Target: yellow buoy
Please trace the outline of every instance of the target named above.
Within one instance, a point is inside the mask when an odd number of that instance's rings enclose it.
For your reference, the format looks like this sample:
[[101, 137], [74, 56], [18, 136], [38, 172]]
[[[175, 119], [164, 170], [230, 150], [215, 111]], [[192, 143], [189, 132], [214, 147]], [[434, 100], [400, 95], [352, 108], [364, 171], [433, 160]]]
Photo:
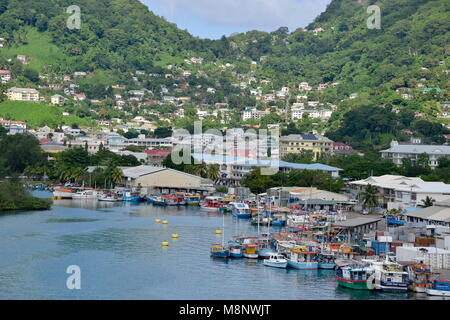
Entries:
[[49, 199], [54, 200], [55, 200], [55, 196], [54, 198], [53, 196]]
[[62, 200], [62, 198], [63, 197], [59, 196], [58, 195], [57, 200]]
[[162, 241], [162, 246], [169, 246], [169, 242], [165, 241], [163, 243]]
[[218, 234], [222, 234], [222, 230], [216, 230], [215, 233]]
[[164, 224], [168, 224], [168, 221], [167, 220], [163, 220], [162, 223]]
[[155, 219], [156, 224], [157, 223], [160, 223], [162, 221], [159, 219]]
[[172, 234], [172, 238], [177, 238], [180, 236], [177, 234]]

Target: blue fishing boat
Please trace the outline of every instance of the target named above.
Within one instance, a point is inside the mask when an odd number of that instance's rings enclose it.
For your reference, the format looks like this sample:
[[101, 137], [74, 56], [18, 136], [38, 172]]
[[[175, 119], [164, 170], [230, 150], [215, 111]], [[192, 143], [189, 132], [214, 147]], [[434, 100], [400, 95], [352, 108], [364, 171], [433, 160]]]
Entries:
[[219, 244], [213, 244], [213, 246], [210, 251], [212, 257], [220, 258], [224, 258], [226, 259], [230, 257], [230, 251], [221, 245]]
[[305, 247], [295, 247], [289, 250], [290, 254], [288, 260], [288, 266], [295, 269], [306, 270], [311, 270], [318, 269], [318, 264], [317, 257], [318, 253], [314, 251], [311, 251]]
[[244, 219], [248, 219], [251, 218], [250, 210], [248, 205], [244, 203], [237, 202], [233, 202], [229, 204], [229, 206], [231, 209], [231, 211], [232, 215], [238, 218]]
[[233, 241], [229, 241], [228, 243], [229, 247], [229, 251], [231, 259], [232, 258], [244, 258], [244, 253], [243, 255], [244, 249], [244, 247], [240, 243]]
[[137, 202], [141, 201], [141, 197], [140, 197], [139, 193], [128, 191], [124, 191], [122, 196], [122, 200], [125, 201], [133, 202]]
[[156, 206], [167, 206], [167, 204], [163, 197], [159, 196], [155, 196], [157, 197], [151, 197], [152, 201], [152, 204]]
[[429, 295], [433, 296], [437, 296], [450, 297], [450, 281], [436, 280], [432, 283], [431, 288], [426, 288], [426, 293]]
[[335, 264], [334, 257], [332, 254], [322, 253], [318, 255], [318, 268], [321, 269], [326, 269], [330, 270], [334, 269], [336, 265]]

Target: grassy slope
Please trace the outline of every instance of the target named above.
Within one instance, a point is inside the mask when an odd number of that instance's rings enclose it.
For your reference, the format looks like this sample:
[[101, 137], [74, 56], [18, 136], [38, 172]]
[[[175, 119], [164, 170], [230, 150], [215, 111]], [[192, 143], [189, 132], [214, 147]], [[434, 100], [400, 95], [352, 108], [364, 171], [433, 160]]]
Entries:
[[74, 116], [63, 116], [61, 110], [55, 106], [48, 106], [43, 104], [17, 101], [6, 101], [0, 104], [0, 116], [9, 119], [17, 121], [26, 121], [31, 128], [47, 125], [51, 127], [55, 127], [60, 124], [69, 125], [76, 123], [81, 126], [87, 126], [92, 125], [91, 121]]
[[51, 43], [51, 37], [46, 33], [39, 33], [35, 28], [28, 28], [27, 37], [28, 44], [18, 46], [8, 47], [0, 49], [0, 55], [9, 58], [13, 58], [20, 54], [28, 56], [30, 62], [28, 67], [37, 71], [43, 71], [45, 64], [51, 64], [59, 60], [63, 57], [62, 51], [55, 45]]

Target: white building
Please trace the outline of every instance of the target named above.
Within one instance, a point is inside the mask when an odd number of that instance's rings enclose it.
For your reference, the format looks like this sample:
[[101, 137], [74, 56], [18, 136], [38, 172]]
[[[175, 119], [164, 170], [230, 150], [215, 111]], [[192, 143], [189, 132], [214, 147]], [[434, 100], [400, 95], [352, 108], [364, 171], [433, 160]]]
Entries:
[[246, 121], [250, 119], [254, 119], [259, 120], [263, 117], [271, 113], [269, 112], [271, 111], [264, 111], [258, 110], [255, 108], [246, 108], [242, 113], [242, 117], [243, 121]]
[[6, 83], [10, 81], [11, 79], [11, 72], [8, 70], [0, 70], [0, 79], [1, 83], [5, 84]]
[[[392, 141], [389, 149], [384, 150], [380, 151], [383, 158], [388, 159], [398, 166], [402, 166], [402, 159], [407, 158], [411, 159], [412, 164], [416, 163], [419, 158], [419, 155], [425, 153], [429, 156], [429, 163], [428, 163], [431, 168], [434, 168], [438, 166], [438, 159], [442, 157], [450, 158], [450, 146], [442, 145], [424, 145], [415, 143], [405, 144], [400, 144], [396, 141]], [[420, 140], [416, 141], [420, 143]]]
[[372, 177], [362, 180], [351, 182], [350, 183], [351, 190], [355, 197], [366, 188], [369, 184], [378, 188], [379, 194], [379, 203], [383, 208], [392, 209], [404, 209], [408, 207], [414, 207], [420, 205], [426, 197], [430, 197], [437, 201], [443, 201], [450, 198], [450, 184], [446, 184], [442, 182], [426, 182], [420, 178], [414, 177], [408, 177], [393, 175], [383, 175], [385, 176]]
[[18, 101], [38, 102], [40, 98], [39, 92], [35, 89], [31, 88], [21, 88], [13, 87], [9, 89], [8, 88], [7, 96], [9, 100]]

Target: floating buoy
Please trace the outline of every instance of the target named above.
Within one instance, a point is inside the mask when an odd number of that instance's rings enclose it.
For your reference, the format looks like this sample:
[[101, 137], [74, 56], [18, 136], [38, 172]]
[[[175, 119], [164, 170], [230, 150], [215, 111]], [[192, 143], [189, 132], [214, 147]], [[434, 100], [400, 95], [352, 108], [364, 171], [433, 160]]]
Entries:
[[162, 241], [162, 246], [169, 246], [169, 242], [165, 241], [163, 243]]
[[54, 198], [53, 196], [49, 199], [54, 200], [55, 200], [55, 196]]
[[172, 234], [172, 238], [177, 238], [180, 236], [177, 234]]
[[218, 234], [222, 234], [222, 230], [216, 230], [215, 233]]
[[156, 224], [157, 223], [160, 223], [162, 221], [159, 219], [155, 219]]
[[63, 197], [59, 196], [58, 195], [57, 200], [62, 200], [62, 198]]
[[168, 221], [167, 220], [163, 220], [162, 223], [164, 224], [168, 224]]

